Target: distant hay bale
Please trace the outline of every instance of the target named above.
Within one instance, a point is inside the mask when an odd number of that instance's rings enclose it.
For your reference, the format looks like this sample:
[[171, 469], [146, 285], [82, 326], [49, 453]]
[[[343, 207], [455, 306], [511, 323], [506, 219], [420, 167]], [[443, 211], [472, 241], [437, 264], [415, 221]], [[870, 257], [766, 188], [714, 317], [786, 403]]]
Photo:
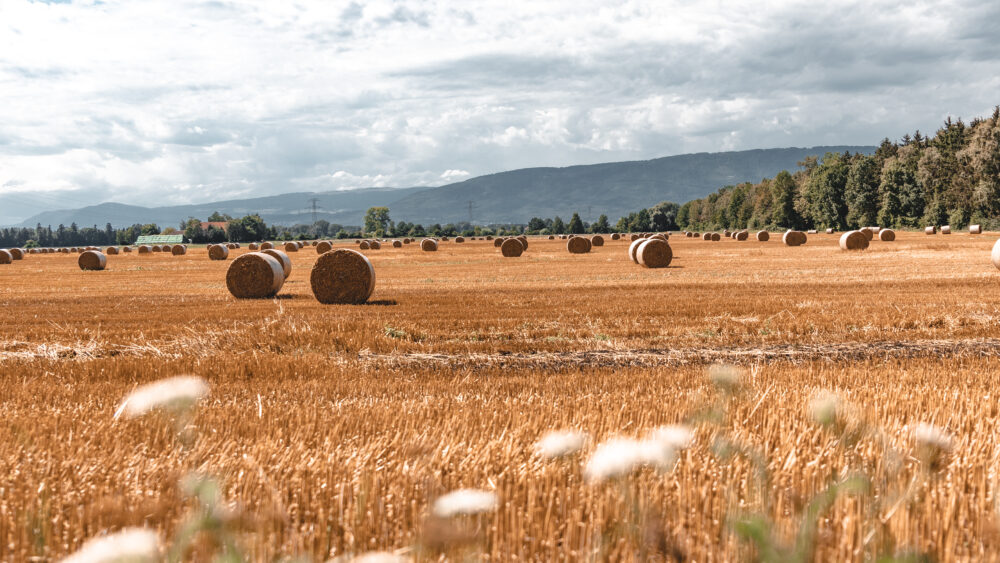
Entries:
[[714, 241], [720, 241], [721, 239], [721, 237], [719, 233], [712, 233], [711, 240]]
[[633, 241], [631, 243], [628, 250], [629, 257], [633, 263], [638, 264], [638, 260], [637, 255], [638, 247], [648, 239], [641, 238]]
[[131, 253], [133, 249], [131, 247], [127, 246], [126, 246], [121, 249], [123, 253]]
[[747, 241], [749, 237], [749, 235], [748, 231], [740, 231], [735, 234], [734, 239], [738, 241]]
[[870, 243], [867, 237], [861, 232], [856, 230], [854, 231], [849, 231], [842, 234], [839, 240], [840, 249], [847, 251], [860, 250], [864, 250], [868, 248]]
[[811, 229], [807, 231], [807, 234], [818, 234], [818, 231], [815, 229]]
[[148, 245], [142, 245], [137, 247], [138, 254], [142, 255], [143, 254], [148, 254], [152, 253], [152, 247]]
[[723, 235], [727, 238], [731, 238], [733, 232], [727, 229], [726, 228], [723, 232]]
[[403, 242], [401, 240], [395, 239], [397, 240], [393, 240], [391, 244], [393, 248], [400, 248], [403, 246]]
[[8, 250], [11, 255], [13, 260], [23, 260], [26, 254], [24, 250], [20, 248], [12, 248]]
[[379, 241], [375, 240], [369, 243], [370, 245], [370, 249], [374, 250], [378, 250], [381, 248], [381, 244]]
[[528, 248], [528, 240], [526, 236], [522, 235], [517, 237], [516, 236], [517, 240], [521, 241], [526, 251]]
[[41, 252], [40, 250], [36, 248], [31, 248], [33, 249], [28, 249], [28, 253], [31, 254], [38, 254]]
[[937, 234], [937, 227], [935, 226], [927, 226], [924, 231], [926, 235], [933, 235]]
[[5, 264], [10, 264], [14, 261], [12, 255], [9, 250], [0, 249], [0, 264], [7, 265]]
[[260, 249], [260, 245], [257, 243], [253, 242], [248, 245], [249, 250], [254, 251], [256, 251]]
[[238, 249], [242, 248], [239, 242], [234, 242], [236, 243], [231, 243], [233, 244], [233, 248]]
[[175, 256], [185, 255], [187, 250], [186, 246], [181, 244], [176, 244], [178, 245], [173, 245], [170, 249], [171, 254]]
[[949, 225], [943, 225], [945, 226], [941, 226], [940, 231], [942, 235], [947, 235], [951, 234], [951, 229]]
[[785, 232], [782, 238], [783, 242], [786, 246], [799, 246], [807, 242], [807, 236], [805, 232], [790, 230]]
[[891, 229], [886, 228], [880, 230], [878, 234], [879, 240], [886, 242], [890, 242], [895, 240], [895, 232]]
[[457, 236], [456, 238], [455, 236], [455, 243], [463, 243], [465, 242], [465, 238], [461, 236]]
[[494, 246], [498, 248], [502, 246], [506, 239], [505, 237], [497, 237], [497, 238], [493, 240]]
[[116, 247], [112, 246], [105, 248], [104, 253], [106, 255], [118, 255], [120, 250]]
[[438, 250], [438, 242], [435, 240], [430, 238], [426, 238], [421, 241], [420, 246], [421, 250], [427, 252], [433, 252]]
[[663, 268], [668, 266], [672, 260], [672, 250], [668, 242], [662, 239], [655, 238], [651, 238], [642, 242], [638, 247], [636, 251], [636, 262], [641, 265], [647, 268]]
[[159, 253], [163, 251], [163, 248], [159, 245], [153, 245], [152, 248], [152, 252], [157, 253]]
[[991, 260], [993, 264], [996, 268], [1000, 269], [1000, 239], [998, 239], [994, 246], [992, 250], [991, 256]]
[[555, 239], [555, 235], [548, 235], [547, 239], [549, 240], [553, 240]]
[[760, 242], [765, 242], [769, 241], [770, 236], [769, 232], [765, 230], [761, 230], [756, 233], [756, 240]]
[[321, 304], [361, 304], [369, 299], [375, 287], [375, 272], [370, 260], [359, 252], [348, 249], [339, 249], [322, 254], [313, 266], [310, 276], [310, 283], [314, 295]]
[[872, 241], [875, 237], [876, 232], [873, 232], [870, 228], [866, 227], [858, 230], [866, 237], [868, 241]]
[[969, 225], [969, 230], [970, 234], [982, 234], [982, 229], [981, 225], [977, 224], [973, 225]]
[[694, 233], [690, 231], [685, 231], [685, 237], [690, 238], [694, 237]]
[[640, 239], [638, 238], [642, 238], [637, 234], [633, 233], [634, 234], [630, 234], [629, 237], [630, 241], [634, 241]]
[[836, 231], [832, 228], [827, 228], [825, 232], [827, 234], [834, 234], [835, 232]]
[[310, 242], [310, 245], [316, 247], [314, 246], [318, 246], [318, 242], [320, 241], [314, 240]]
[[323, 254], [332, 250], [333, 246], [331, 241], [320, 241], [315, 247], [317, 254]]
[[364, 240], [360, 242], [359, 247], [362, 250], [366, 250], [370, 249], [371, 246], [369, 242], [370, 241]]
[[579, 236], [573, 236], [567, 240], [567, 249], [570, 254], [578, 254], [589, 253], [592, 247], [590, 240]]
[[664, 234], [660, 233], [656, 233], [644, 238], [652, 239], [653, 238], [659, 239], [664, 241], [668, 241], [668, 236]]
[[280, 290], [286, 278], [280, 260], [274, 256], [263, 252], [250, 252], [235, 259], [230, 265], [227, 271], [226, 280], [227, 288], [234, 297], [242, 299], [254, 299], [274, 297]]
[[489, 241], [489, 240], [493, 240], [494, 237], [492, 235], [488, 235], [484, 238]]
[[712, 233], [709, 233], [707, 232], [703, 234], [701, 238], [705, 241], [711, 241], [712, 239]]
[[611, 235], [611, 240], [616, 241], [621, 239], [621, 235], [618, 233], [614, 233], [612, 234]]
[[272, 249], [274, 248], [273, 243], [269, 242], [262, 242], [259, 247], [261, 251], [265, 250]]
[[604, 238], [600, 235], [595, 235], [590, 238], [591, 245], [595, 247], [602, 247], [604, 244]]
[[228, 259], [230, 249], [226, 245], [218, 244], [208, 245], [208, 255], [211, 260], [224, 260]]
[[286, 253], [291, 252], [297, 252], [300, 247], [295, 241], [291, 241], [284, 244], [283, 248]]
[[[524, 245], [518, 240], [514, 238], [510, 238], [508, 239], [503, 239], [500, 245], [499, 245], [501, 253], [503, 257], [520, 257], [525, 250]], [[497, 241], [501, 241], [501, 239], [497, 239]]]
[[78, 264], [81, 270], [92, 271], [97, 271], [104, 270], [107, 262], [106, 257], [104, 254], [97, 250], [88, 250], [79, 255]]
[[267, 249], [260, 252], [276, 259], [279, 263], [282, 269], [284, 277], [287, 279], [290, 275], [292, 270], [292, 264], [290, 259], [286, 253], [277, 249]]

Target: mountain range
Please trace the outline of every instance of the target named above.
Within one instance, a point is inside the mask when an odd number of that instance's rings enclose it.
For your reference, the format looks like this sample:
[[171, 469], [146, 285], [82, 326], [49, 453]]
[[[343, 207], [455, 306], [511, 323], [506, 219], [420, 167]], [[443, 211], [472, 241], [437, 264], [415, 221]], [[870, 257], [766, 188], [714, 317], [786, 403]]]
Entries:
[[460, 182], [437, 187], [397, 188], [370, 188], [321, 192], [302, 192], [247, 199], [218, 201], [189, 205], [150, 208], [111, 202], [75, 209], [42, 212], [24, 220], [21, 226], [72, 224], [83, 226], [111, 224], [118, 227], [139, 223], [156, 223], [162, 226], [175, 226], [190, 217], [204, 218], [216, 211], [236, 217], [257, 212], [268, 223], [289, 225], [313, 222], [312, 199], [316, 200], [315, 218], [344, 225], [360, 225], [366, 209], [373, 206], [388, 206], [393, 220], [427, 224], [469, 221], [479, 224], [502, 223], [526, 223], [530, 217], [568, 217], [578, 211], [587, 222], [604, 213], [613, 222], [621, 215], [667, 200], [679, 203], [702, 197], [724, 186], [773, 176], [782, 170], [794, 170], [806, 156], [821, 156], [828, 152], [874, 152], [874, 146], [820, 146], [805, 148], [783, 148], [679, 155], [648, 160], [561, 167], [526, 168], [476, 177]]

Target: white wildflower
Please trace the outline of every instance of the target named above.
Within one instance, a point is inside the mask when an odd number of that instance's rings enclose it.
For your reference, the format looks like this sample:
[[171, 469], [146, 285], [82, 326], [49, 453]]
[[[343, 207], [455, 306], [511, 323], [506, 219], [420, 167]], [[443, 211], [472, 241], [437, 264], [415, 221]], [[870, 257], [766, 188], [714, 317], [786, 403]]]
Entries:
[[827, 391], [822, 391], [811, 400], [808, 407], [811, 418], [819, 424], [826, 426], [834, 424], [837, 420], [838, 414], [842, 407], [840, 398], [837, 394]]
[[665, 425], [655, 429], [649, 434], [648, 439], [661, 443], [675, 450], [683, 450], [690, 446], [694, 438], [694, 432], [690, 427], [683, 425]]
[[543, 436], [535, 445], [535, 450], [542, 458], [552, 459], [571, 455], [579, 451], [584, 445], [587, 439], [587, 435], [583, 433], [574, 431], [552, 431]]
[[143, 415], [156, 408], [181, 409], [187, 408], [208, 394], [209, 388], [204, 380], [195, 376], [179, 376], [161, 380], [141, 386], [128, 395], [118, 408], [115, 414], [116, 419], [124, 413], [128, 417], [135, 417]]
[[159, 540], [156, 534], [149, 530], [141, 528], [130, 528], [111, 535], [92, 538], [85, 542], [78, 551], [64, 559], [62, 563], [141, 563], [158, 561], [160, 550]]
[[433, 506], [433, 514], [439, 517], [446, 518], [458, 515], [470, 515], [494, 511], [498, 503], [496, 495], [492, 492], [472, 489], [460, 489], [444, 495], [436, 499]]
[[667, 470], [671, 468], [676, 460], [676, 449], [668, 444], [654, 439], [640, 440], [620, 438], [615, 438], [599, 445], [588, 460], [584, 469], [584, 474], [588, 481], [595, 482], [626, 475], [640, 467], [646, 465], [655, 467], [661, 470]]

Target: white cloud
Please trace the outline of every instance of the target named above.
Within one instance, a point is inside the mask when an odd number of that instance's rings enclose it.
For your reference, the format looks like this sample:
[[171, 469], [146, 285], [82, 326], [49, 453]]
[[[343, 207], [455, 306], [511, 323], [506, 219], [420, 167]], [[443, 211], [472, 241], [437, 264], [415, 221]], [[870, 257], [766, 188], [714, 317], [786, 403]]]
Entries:
[[777, 3], [654, 1], [453, 2], [417, 0], [250, 2], [84, 0], [61, 3], [3, 0], [0, 11], [0, 194], [51, 191], [73, 195], [63, 205], [103, 198], [149, 206], [291, 190], [433, 185], [511, 168], [649, 158], [686, 152], [827, 144], [870, 144], [917, 129], [933, 131], [948, 114], [967, 118], [990, 112], [1000, 80], [998, 7], [974, 1], [914, 4], [901, 10], [896, 2]]

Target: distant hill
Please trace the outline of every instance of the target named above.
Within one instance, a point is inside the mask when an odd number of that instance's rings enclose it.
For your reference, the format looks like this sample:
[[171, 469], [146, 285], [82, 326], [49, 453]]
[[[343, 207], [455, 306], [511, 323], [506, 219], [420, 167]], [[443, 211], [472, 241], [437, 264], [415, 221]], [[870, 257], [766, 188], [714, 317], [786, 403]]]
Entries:
[[372, 206], [388, 206], [393, 220], [428, 224], [467, 221], [471, 218], [476, 223], [525, 223], [532, 217], [552, 217], [558, 215], [566, 219], [577, 211], [588, 222], [604, 212], [614, 222], [620, 216], [665, 200], [681, 203], [703, 197], [725, 185], [759, 181], [786, 169], [792, 171], [807, 156], [821, 156], [827, 152], [875, 152], [873, 146], [821, 146], [808, 148], [763, 149], [733, 152], [688, 154], [648, 160], [552, 168], [528, 168], [475, 177], [461, 182], [433, 188], [372, 188], [314, 193], [304, 192], [265, 197], [190, 205], [150, 208], [113, 203], [105, 203], [80, 209], [43, 212], [23, 221], [22, 226], [70, 224], [102, 226], [108, 222], [117, 227], [140, 223], [156, 223], [161, 226], [175, 226], [189, 217], [205, 218], [215, 211], [235, 216], [258, 212], [268, 223], [288, 225], [311, 222], [310, 198], [319, 198], [317, 218], [345, 225], [361, 225], [365, 210]]
[[105, 203], [73, 210], [63, 210], [39, 213], [23, 221], [22, 226], [33, 227], [38, 224], [55, 226], [59, 224], [68, 225], [74, 222], [79, 226], [103, 226], [109, 222], [116, 227], [139, 224], [155, 223], [162, 227], [170, 226], [177, 227], [180, 222], [194, 216], [203, 220], [216, 211], [236, 217], [257, 213], [268, 223], [289, 225], [312, 222], [311, 199], [316, 197], [318, 209], [316, 218], [344, 225], [361, 225], [365, 211], [371, 206], [392, 206], [401, 198], [426, 188], [366, 188], [362, 189], [322, 192], [302, 192], [239, 200], [229, 200], [200, 204], [151, 208], [115, 203]]

